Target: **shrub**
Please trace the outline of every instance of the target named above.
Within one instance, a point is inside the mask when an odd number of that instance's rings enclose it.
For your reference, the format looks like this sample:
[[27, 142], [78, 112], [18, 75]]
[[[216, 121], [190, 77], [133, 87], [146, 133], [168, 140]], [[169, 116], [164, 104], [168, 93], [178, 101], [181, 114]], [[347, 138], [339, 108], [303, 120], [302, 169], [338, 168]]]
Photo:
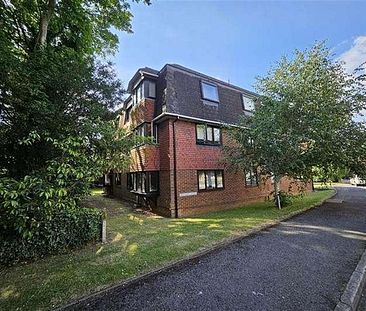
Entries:
[[82, 208], [68, 209], [58, 210], [54, 212], [50, 219], [40, 221], [37, 229], [32, 231], [32, 235], [24, 238], [18, 235], [2, 236], [0, 243], [0, 262], [7, 265], [22, 261], [30, 260], [48, 255], [66, 252], [67, 250], [81, 246], [88, 242], [99, 240], [101, 232], [101, 226], [102, 212], [96, 209]]
[[102, 214], [100, 210], [84, 209], [80, 207], [81, 200], [90, 193], [90, 186], [93, 181], [107, 171], [110, 165], [116, 168], [124, 168], [129, 158], [127, 152], [130, 148], [132, 139], [125, 139], [122, 131], [116, 131], [112, 125], [95, 126], [96, 133], [90, 137], [70, 137], [60, 140], [50, 138], [47, 133], [41, 134], [33, 132], [18, 144], [28, 146], [41, 141], [52, 144], [60, 155], [47, 162], [47, 166], [35, 171], [24, 177], [10, 177], [9, 172], [0, 170], [0, 189], [0, 263], [10, 264], [15, 262], [32, 259], [50, 254], [60, 253], [70, 248], [77, 247], [99, 238]]
[[[279, 195], [281, 204], [281, 207], [285, 207], [291, 204], [293, 200], [293, 195], [289, 193], [283, 191], [279, 191]], [[277, 206], [278, 206], [277, 197], [274, 197], [274, 201], [276, 205]]]
[[70, 196], [68, 190], [50, 181], [46, 178], [26, 176], [21, 181], [10, 178], [0, 178], [0, 263], [11, 264], [19, 261], [30, 260], [50, 254], [62, 253], [68, 249], [80, 246], [90, 241], [97, 240], [100, 236], [100, 230], [102, 215], [102, 211], [94, 209], [80, 208], [74, 196]]

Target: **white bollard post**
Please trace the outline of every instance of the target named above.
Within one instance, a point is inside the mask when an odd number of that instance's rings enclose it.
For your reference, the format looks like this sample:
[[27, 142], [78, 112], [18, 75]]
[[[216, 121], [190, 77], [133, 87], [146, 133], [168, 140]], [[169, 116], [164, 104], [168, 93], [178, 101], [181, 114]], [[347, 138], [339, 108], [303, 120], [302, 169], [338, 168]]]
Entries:
[[103, 217], [102, 224], [102, 243], [106, 243], [107, 241], [106, 223], [106, 219], [104, 218]]

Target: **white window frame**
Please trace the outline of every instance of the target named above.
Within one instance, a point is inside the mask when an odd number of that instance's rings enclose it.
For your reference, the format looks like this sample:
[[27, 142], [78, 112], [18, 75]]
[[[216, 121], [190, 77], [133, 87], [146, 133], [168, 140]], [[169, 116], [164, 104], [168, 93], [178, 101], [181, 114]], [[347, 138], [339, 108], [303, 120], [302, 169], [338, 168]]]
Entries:
[[[222, 128], [208, 124], [198, 123], [196, 125], [196, 142], [197, 144], [210, 145], [218, 146], [222, 145]], [[204, 139], [199, 139], [198, 136], [198, 127], [204, 127]], [[215, 140], [215, 130], [218, 130], [219, 132], [219, 141]], [[212, 137], [212, 140], [209, 140], [208, 137], [208, 132], [210, 132]]]
[[[221, 169], [212, 169], [210, 170], [198, 170], [197, 173], [197, 183], [198, 191], [208, 191], [224, 189], [224, 171]], [[214, 186], [209, 188], [208, 187], [208, 176], [213, 173], [214, 177]], [[200, 175], [204, 174], [205, 183], [205, 187], [203, 189], [200, 185]], [[218, 188], [217, 175], [220, 174], [221, 176], [221, 186], [219, 187]]]
[[[219, 101], [218, 86], [215, 84], [209, 82], [203, 81], [201, 81], [201, 90], [202, 98], [205, 100], [216, 102], [218, 103]], [[215, 98], [206, 97], [205, 95], [204, 88], [205, 85], [209, 87], [211, 87], [215, 88]]]
[[[258, 176], [257, 172], [255, 168], [250, 169], [250, 170], [245, 172], [245, 186], [248, 187], [257, 187], [259, 184]], [[249, 175], [249, 179], [248, 177]]]
[[242, 100], [243, 110], [247, 111], [252, 113], [255, 112], [255, 104], [254, 99], [247, 96], [243, 94], [242, 95]]

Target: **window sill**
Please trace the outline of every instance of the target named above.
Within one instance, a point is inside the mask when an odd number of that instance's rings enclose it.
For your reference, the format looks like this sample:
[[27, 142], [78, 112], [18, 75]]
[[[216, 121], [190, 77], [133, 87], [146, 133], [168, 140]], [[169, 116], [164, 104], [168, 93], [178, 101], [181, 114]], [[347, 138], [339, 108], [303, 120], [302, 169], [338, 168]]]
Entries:
[[225, 189], [223, 186], [222, 188], [218, 188], [206, 189], [198, 189], [198, 192], [209, 192], [216, 191], [220, 191]]
[[202, 99], [203, 104], [204, 104], [208, 106], [214, 107], [218, 107], [219, 103], [218, 101], [210, 100], [206, 99]]
[[149, 197], [153, 196], [157, 196], [159, 195], [159, 191], [151, 192], [146, 192], [148, 193], [144, 192], [131, 190], [129, 190], [129, 192], [135, 194], [145, 196], [149, 196]]
[[213, 103], [219, 104], [220, 103], [219, 100], [210, 99], [208, 98], [202, 97], [200, 98], [204, 101], [207, 101]]
[[246, 110], [242, 110], [244, 111], [244, 115], [251, 116], [253, 116], [255, 111]]
[[143, 147], [159, 147], [159, 144], [157, 143], [143, 143], [132, 147], [132, 149], [137, 149]]
[[218, 147], [222, 147], [222, 143], [218, 144], [214, 143], [208, 143], [196, 141], [196, 144], [202, 146], [211, 146]]

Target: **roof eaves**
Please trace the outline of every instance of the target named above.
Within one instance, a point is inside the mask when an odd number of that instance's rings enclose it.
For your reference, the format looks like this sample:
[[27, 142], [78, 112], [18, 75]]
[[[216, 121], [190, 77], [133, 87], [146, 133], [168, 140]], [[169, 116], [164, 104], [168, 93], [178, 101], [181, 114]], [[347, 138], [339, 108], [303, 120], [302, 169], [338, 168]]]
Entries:
[[134, 82], [138, 79], [139, 81], [142, 77], [147, 76], [151, 77], [156, 78], [158, 77], [159, 71], [156, 70], [148, 67], [142, 67], [144, 68], [139, 68], [134, 75], [129, 81], [127, 91], [131, 93], [135, 85], [135, 83]]

